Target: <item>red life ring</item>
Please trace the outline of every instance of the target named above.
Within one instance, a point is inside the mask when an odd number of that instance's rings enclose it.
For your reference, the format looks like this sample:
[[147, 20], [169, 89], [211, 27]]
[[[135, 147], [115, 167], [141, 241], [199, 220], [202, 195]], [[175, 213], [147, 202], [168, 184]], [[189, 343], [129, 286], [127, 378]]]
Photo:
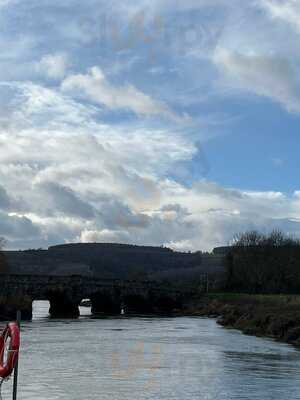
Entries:
[[[13, 371], [17, 361], [19, 352], [20, 342], [20, 332], [18, 324], [15, 322], [9, 322], [6, 327], [1, 334], [0, 339], [0, 378], [6, 378], [11, 375]], [[5, 346], [10, 338], [9, 346], [7, 350], [7, 354], [5, 358], [6, 351]]]

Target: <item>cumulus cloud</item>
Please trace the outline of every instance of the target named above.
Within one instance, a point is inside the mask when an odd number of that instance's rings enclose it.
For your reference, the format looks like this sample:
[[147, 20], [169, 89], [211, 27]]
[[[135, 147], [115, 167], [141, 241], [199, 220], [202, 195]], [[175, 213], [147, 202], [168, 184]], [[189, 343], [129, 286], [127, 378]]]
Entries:
[[[210, 249], [216, 245], [226, 244], [236, 232], [251, 228], [279, 227], [295, 234], [300, 233], [300, 205], [298, 192], [289, 197], [280, 192], [257, 192], [226, 188], [207, 180], [198, 181], [189, 187], [166, 176], [165, 172], [193, 156], [197, 148], [187, 144], [180, 135], [172, 137], [172, 145], [168, 147], [170, 132], [140, 130], [125, 134], [123, 130], [114, 127], [98, 125], [93, 118], [93, 113], [89, 113], [79, 105], [74, 115], [74, 122], [80, 117], [84, 122], [74, 130], [75, 123], [71, 123], [72, 113], [66, 123], [57, 112], [57, 119], [47, 116], [48, 103], [38, 103], [35, 108], [31, 102], [26, 114], [34, 125], [22, 127], [24, 118], [19, 113], [20, 123], [9, 131], [2, 130], [0, 136], [2, 149], [0, 163], [0, 180], [5, 190], [0, 191], [0, 203], [3, 207], [0, 221], [0, 235], [6, 236], [10, 247], [37, 247], [62, 242], [86, 241], [119, 242], [158, 245], [164, 244], [182, 250]], [[69, 106], [67, 97], [62, 108]], [[38, 120], [43, 128], [35, 128]], [[26, 96], [22, 100], [27, 104], [28, 100]], [[76, 103], [72, 102], [72, 107], [76, 108]], [[63, 97], [58, 97], [63, 104]]]
[[37, 71], [42, 74], [52, 79], [60, 79], [64, 77], [70, 64], [69, 60], [66, 54], [62, 53], [56, 53], [54, 54], [47, 54], [43, 56], [36, 66]]
[[[227, 243], [235, 233], [250, 228], [262, 229], [277, 226], [294, 233], [300, 232], [300, 225], [297, 221], [300, 216], [299, 193], [290, 198], [279, 192], [247, 192], [236, 189], [227, 189], [208, 181], [203, 181], [189, 188], [161, 176], [151, 177], [161, 194], [157, 201], [146, 205], [133, 202], [131, 196], [126, 191], [121, 176], [115, 173], [108, 160], [98, 163], [90, 163], [90, 158], [97, 158], [97, 148], [77, 158], [81, 148], [88, 139], [73, 138], [71, 157], [66, 158], [60, 148], [68, 148], [68, 136], [56, 141], [44, 134], [37, 143], [35, 135], [28, 140], [41, 148], [41, 142], [47, 143], [48, 152], [43, 152], [44, 163], [35, 162], [35, 152], [29, 153], [26, 142], [17, 142], [27, 153], [27, 161], [20, 165], [18, 183], [12, 180], [19, 162], [11, 162], [9, 167], [0, 163], [0, 180], [4, 181], [8, 192], [23, 196], [23, 202], [19, 205], [15, 203], [11, 211], [13, 217], [6, 214], [1, 216], [2, 226], [0, 233], [8, 239], [11, 247], [16, 243], [20, 246], [23, 237], [23, 246], [28, 245], [28, 228], [34, 238], [33, 242], [43, 246], [56, 242], [88, 241], [119, 242], [156, 245], [167, 244], [182, 250], [211, 249], [214, 245]], [[58, 183], [63, 175], [64, 186]], [[50, 156], [53, 151], [56, 155], [55, 160]], [[142, 177], [143, 171], [139, 171], [138, 175]], [[12, 141], [18, 137], [13, 135]]]
[[223, 77], [228, 80], [227, 82], [231, 87], [249, 92], [257, 95], [266, 97], [274, 101], [279, 103], [290, 112], [300, 113], [300, 89], [299, 82], [293, 69], [288, 60], [277, 56], [271, 56], [251, 54], [243, 54], [220, 48], [215, 51], [214, 61], [223, 74]]
[[167, 105], [160, 101], [156, 100], [139, 90], [134, 86], [130, 84], [117, 86], [110, 83], [107, 78], [99, 67], [94, 66], [85, 74], [80, 74], [68, 76], [62, 83], [62, 90], [69, 93], [83, 94], [90, 100], [99, 104], [104, 105], [110, 109], [127, 109], [132, 111], [138, 115], [149, 116], [158, 115], [173, 119], [178, 121], [179, 119], [169, 108]]

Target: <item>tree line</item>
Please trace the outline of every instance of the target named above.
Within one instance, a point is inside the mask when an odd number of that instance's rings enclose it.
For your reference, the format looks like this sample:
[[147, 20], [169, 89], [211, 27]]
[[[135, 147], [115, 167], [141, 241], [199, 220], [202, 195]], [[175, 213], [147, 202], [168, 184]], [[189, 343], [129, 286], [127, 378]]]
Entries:
[[252, 293], [298, 293], [300, 290], [300, 240], [286, 235], [280, 231], [275, 230], [268, 234], [263, 234], [256, 231], [249, 231], [236, 236], [226, 256], [226, 289], [232, 291], [236, 291]]
[[4, 271], [6, 268], [7, 267], [6, 262], [5, 256], [3, 251], [5, 244], [5, 239], [0, 237], [0, 271]]

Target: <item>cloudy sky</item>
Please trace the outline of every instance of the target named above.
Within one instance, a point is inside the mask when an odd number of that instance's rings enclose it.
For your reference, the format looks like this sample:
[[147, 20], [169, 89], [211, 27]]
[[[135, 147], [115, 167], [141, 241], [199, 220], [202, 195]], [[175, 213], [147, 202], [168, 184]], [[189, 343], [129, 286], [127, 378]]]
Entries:
[[296, 0], [139, 0], [108, 1], [96, 0], [0, 0], [0, 236], [6, 238], [8, 249], [46, 247], [53, 244], [69, 242], [118, 242], [169, 246], [182, 250], [208, 249], [228, 243], [235, 233], [248, 229], [267, 231], [278, 227], [291, 234], [300, 235], [299, 127], [300, 113], [300, 2]]

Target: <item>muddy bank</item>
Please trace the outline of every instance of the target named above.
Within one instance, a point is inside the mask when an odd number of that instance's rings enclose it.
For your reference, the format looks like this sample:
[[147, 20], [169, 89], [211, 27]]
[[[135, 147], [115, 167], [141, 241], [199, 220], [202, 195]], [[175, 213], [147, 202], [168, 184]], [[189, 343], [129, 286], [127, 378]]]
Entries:
[[217, 318], [218, 323], [226, 327], [238, 329], [242, 331], [246, 334], [271, 337], [285, 342], [300, 346], [300, 296], [264, 296], [228, 294], [217, 294], [203, 297], [189, 308], [189, 313], [193, 315], [212, 317]]

